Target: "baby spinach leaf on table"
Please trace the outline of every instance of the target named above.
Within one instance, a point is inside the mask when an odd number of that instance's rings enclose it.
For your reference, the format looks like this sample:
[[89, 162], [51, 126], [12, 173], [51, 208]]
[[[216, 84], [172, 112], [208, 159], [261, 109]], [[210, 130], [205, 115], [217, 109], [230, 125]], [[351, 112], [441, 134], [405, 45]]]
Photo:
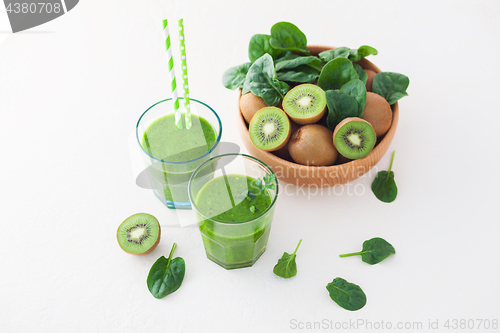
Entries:
[[390, 106], [403, 97], [408, 95], [406, 91], [409, 85], [409, 78], [402, 74], [391, 72], [382, 72], [376, 74], [373, 79], [372, 89], [374, 93], [378, 94], [386, 99]]
[[384, 239], [376, 237], [365, 241], [363, 244], [361, 252], [352, 253], [340, 255], [341, 258], [346, 257], [358, 255], [361, 255], [362, 261], [367, 263], [371, 265], [377, 264], [385, 259], [390, 255], [396, 253], [394, 247]]
[[348, 58], [350, 54], [350, 49], [347, 47], [339, 47], [331, 50], [327, 50], [322, 52], [318, 55], [323, 62], [326, 63], [338, 57], [341, 57]]
[[391, 171], [393, 163], [395, 152], [393, 152], [389, 169], [388, 171], [382, 171], [378, 172], [371, 186], [372, 191], [379, 200], [388, 203], [392, 202], [396, 199], [398, 190], [394, 178], [394, 173], [395, 172]]
[[367, 74], [359, 64], [353, 64], [353, 66], [357, 73], [359, 77], [359, 81], [360, 79], [366, 86], [367, 79], [368, 81], [368, 76]]
[[361, 81], [357, 79], [348, 82], [341, 87], [339, 90], [355, 98], [358, 104], [358, 110], [357, 117], [362, 117], [364, 108], [366, 104], [366, 88], [365, 84]]
[[351, 49], [350, 52], [349, 59], [354, 62], [359, 61], [362, 57], [366, 57], [370, 55], [377, 55], [378, 51], [374, 48], [367, 45], [362, 45], [364, 46], [361, 46], [357, 49]]
[[253, 94], [262, 98], [268, 106], [276, 106], [289, 89], [289, 86], [284, 82], [277, 80], [276, 77], [274, 65], [272, 57], [266, 53], [252, 64], [248, 71], [243, 88], [242, 95], [252, 91]]
[[329, 293], [331, 299], [344, 309], [351, 311], [355, 311], [360, 309], [365, 306], [366, 302], [366, 296], [363, 291], [358, 285], [348, 282], [344, 278], [337, 277], [330, 283], [326, 287]]
[[278, 22], [272, 26], [271, 31], [271, 36], [270, 43], [273, 48], [281, 50], [290, 51], [296, 51], [304, 54], [311, 55], [307, 49], [307, 41], [306, 37], [302, 31], [297, 27], [293, 24], [288, 22]]
[[279, 50], [275, 49], [271, 46], [270, 41], [271, 36], [264, 34], [256, 34], [252, 36], [249, 44], [248, 53], [249, 58], [252, 63], [266, 53], [270, 54], [273, 59], [274, 59], [278, 56], [283, 53], [283, 50]]
[[328, 113], [326, 121], [327, 123], [327, 127], [332, 131], [334, 131], [336, 126], [344, 119], [350, 117], [356, 117], [358, 113], [358, 104], [355, 98], [351, 96], [340, 90], [327, 90], [325, 93], [327, 104], [328, 109]]
[[250, 62], [230, 68], [224, 72], [222, 80], [224, 87], [233, 90], [243, 88], [246, 76], [251, 64]]
[[286, 69], [277, 71], [277, 79], [283, 81], [295, 82], [306, 83], [314, 83], [319, 75], [319, 71], [311, 67], [304, 65], [291, 69]]
[[321, 60], [314, 56], [301, 56], [293, 54], [289, 54], [283, 57], [282, 57], [275, 61], [275, 66], [277, 71], [285, 69], [293, 69], [305, 65], [309, 66], [317, 70], [318, 74], [322, 69], [322, 65]]
[[358, 79], [358, 75], [355, 70], [351, 61], [343, 57], [339, 57], [332, 60], [325, 65], [322, 70], [319, 77], [318, 82], [318, 86], [322, 88], [324, 91], [331, 90], [340, 89], [343, 85], [351, 80]]
[[179, 257], [172, 259], [173, 254], [177, 245], [178, 244], [174, 243], [168, 258], [167, 260], [163, 255], [154, 263], [150, 270], [147, 280], [147, 285], [149, 290], [154, 297], [158, 299], [162, 298], [176, 291], [181, 286], [185, 273], [185, 263], [183, 259]]
[[297, 274], [297, 269], [295, 259], [297, 251], [300, 245], [302, 240], [300, 240], [295, 250], [291, 255], [286, 252], [285, 251], [281, 259], [279, 259], [273, 270], [274, 274], [284, 278], [291, 278]]

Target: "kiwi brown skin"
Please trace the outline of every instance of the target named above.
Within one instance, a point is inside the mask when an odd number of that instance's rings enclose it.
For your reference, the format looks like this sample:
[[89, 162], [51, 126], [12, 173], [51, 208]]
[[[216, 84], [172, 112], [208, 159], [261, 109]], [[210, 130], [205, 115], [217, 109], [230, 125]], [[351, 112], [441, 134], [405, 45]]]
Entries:
[[354, 160], [345, 157], [342, 155], [340, 153], [335, 162], [335, 165], [338, 165], [346, 163], [353, 161]]
[[393, 116], [391, 108], [386, 99], [379, 95], [371, 92], [367, 92], [366, 104], [363, 113], [362, 119], [368, 121], [372, 126], [375, 132], [377, 137], [384, 135], [389, 129], [392, 123], [392, 116]]
[[316, 124], [309, 124], [299, 128], [292, 136], [288, 144], [289, 153], [294, 161], [300, 164], [314, 166], [326, 166], [333, 165], [338, 156], [338, 152], [333, 143], [332, 137], [332, 132], [327, 127]]
[[[289, 152], [288, 146], [288, 142], [285, 146], [273, 152], [276, 156], [288, 161], [293, 161]], [[292, 136], [301, 126], [294, 122], [290, 120], [290, 135]]]
[[371, 92], [372, 91], [372, 87], [373, 79], [376, 74], [377, 73], [372, 70], [367, 69], [363, 70], [367, 73], [368, 77], [366, 84], [366, 88], [367, 92]]
[[256, 112], [263, 108], [268, 106], [263, 99], [257, 96], [250, 92], [249, 93], [242, 95], [239, 102], [240, 109], [243, 116], [248, 124], [250, 123], [252, 119]]

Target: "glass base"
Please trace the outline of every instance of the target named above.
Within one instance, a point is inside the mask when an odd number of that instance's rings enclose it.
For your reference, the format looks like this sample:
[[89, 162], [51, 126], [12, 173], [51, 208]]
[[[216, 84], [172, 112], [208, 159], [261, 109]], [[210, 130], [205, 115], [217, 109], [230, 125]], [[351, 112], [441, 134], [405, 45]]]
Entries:
[[157, 198], [165, 205], [170, 209], [179, 209], [190, 210], [192, 209], [191, 204], [190, 202], [177, 202], [169, 201], [165, 199], [155, 191], [153, 190], [154, 193]]
[[253, 260], [245, 262], [234, 263], [230, 263], [230, 264], [222, 262], [218, 260], [207, 252], [206, 251], [207, 258], [227, 270], [250, 267], [258, 260], [265, 251], [266, 247], [265, 246], [262, 250]]

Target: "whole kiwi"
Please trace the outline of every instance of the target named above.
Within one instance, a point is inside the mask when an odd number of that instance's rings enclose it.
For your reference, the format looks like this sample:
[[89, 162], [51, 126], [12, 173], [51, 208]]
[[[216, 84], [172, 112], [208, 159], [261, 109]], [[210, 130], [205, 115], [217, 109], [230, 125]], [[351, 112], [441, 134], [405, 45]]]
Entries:
[[366, 104], [364, 109], [362, 118], [370, 123], [375, 131], [377, 138], [383, 135], [390, 129], [392, 122], [392, 111], [390, 106], [386, 99], [379, 95], [371, 92], [367, 92], [366, 100]]
[[262, 98], [259, 97], [250, 92], [249, 93], [242, 95], [240, 99], [239, 104], [241, 112], [247, 123], [250, 123], [252, 119], [256, 112], [265, 107], [267, 107], [267, 105]]
[[367, 92], [371, 92], [372, 91], [372, 87], [373, 79], [376, 74], [373, 70], [365, 69], [366, 74], [367, 72], [368, 78], [366, 84], [366, 88]]
[[[276, 156], [281, 158], [285, 160], [292, 161], [292, 159], [288, 149], [288, 144], [283, 147], [273, 152]], [[290, 121], [290, 132], [292, 136], [301, 126], [302, 125], [297, 124], [291, 120]]]
[[333, 164], [338, 156], [338, 152], [333, 143], [332, 137], [333, 133], [327, 127], [316, 124], [309, 124], [299, 128], [292, 136], [288, 144], [289, 153], [294, 161], [299, 164], [315, 166], [328, 166]]

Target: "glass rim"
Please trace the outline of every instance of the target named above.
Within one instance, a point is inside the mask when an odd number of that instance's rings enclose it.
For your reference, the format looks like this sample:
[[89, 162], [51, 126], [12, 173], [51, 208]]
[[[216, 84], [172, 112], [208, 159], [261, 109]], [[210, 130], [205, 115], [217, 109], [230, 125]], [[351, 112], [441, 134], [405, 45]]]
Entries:
[[[224, 154], [215, 156], [204, 162], [199, 166], [195, 170], [192, 174], [189, 180], [188, 185], [188, 196], [191, 203], [192, 209], [199, 213], [202, 217], [216, 223], [227, 225], [239, 225], [252, 222], [266, 214], [275, 204], [278, 196], [279, 190], [278, 178], [276, 176], [274, 172], [267, 164], [260, 160], [252, 156], [246, 154], [240, 153], [228, 153]], [[254, 161], [252, 162], [257, 163], [264, 167], [264, 169], [274, 176], [275, 179], [276, 191], [275, 195], [271, 203], [262, 214], [258, 215], [258, 216], [248, 220], [240, 221], [235, 223], [231, 223], [222, 221], [218, 221], [206, 216], [199, 210], [195, 202], [192, 197], [191, 191], [191, 187], [193, 179], [200, 169], [213, 160], [222, 158], [229, 156], [240, 156]]]
[[[168, 161], [161, 159], [155, 157], [147, 152], [142, 145], [138, 135], [139, 127], [140, 122], [147, 112], [157, 105], [164, 102], [173, 100], [172, 98], [168, 98], [163, 100], [159, 101], [151, 106], [143, 112], [137, 122], [136, 127], [136, 138], [139, 145], [143, 152], [147, 154], [151, 158], [159, 162], [167, 164], [180, 165], [190, 163], [198, 160], [209, 155], [215, 150], [219, 143], [221, 139], [222, 133], [222, 123], [220, 118], [218, 114], [208, 105], [196, 99], [190, 98], [190, 101], [194, 101], [206, 107], [214, 114], [217, 119], [219, 127], [219, 131], [218, 136], [213, 146], [204, 154], [194, 159], [185, 161], [178, 162]], [[183, 97], [179, 97], [179, 99], [184, 99]]]

